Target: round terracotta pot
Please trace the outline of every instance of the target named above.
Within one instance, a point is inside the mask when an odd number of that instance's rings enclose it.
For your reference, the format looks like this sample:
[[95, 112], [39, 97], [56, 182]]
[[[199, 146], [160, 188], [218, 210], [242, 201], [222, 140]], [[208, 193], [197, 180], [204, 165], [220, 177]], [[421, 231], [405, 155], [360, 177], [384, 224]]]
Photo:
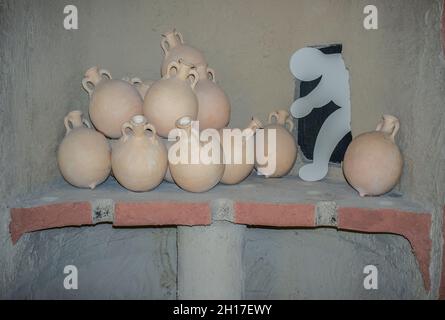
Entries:
[[[268, 178], [270, 177], [275, 178], [282, 177], [288, 174], [294, 166], [297, 156], [297, 147], [295, 139], [291, 133], [293, 129], [294, 125], [289, 113], [287, 110], [279, 110], [271, 113], [269, 116], [269, 124], [264, 127], [264, 154], [269, 159], [273, 159], [270, 157], [275, 157], [275, 169], [271, 172], [266, 172], [267, 164], [260, 163], [259, 159], [256, 157], [255, 167], [258, 173]], [[271, 130], [275, 130], [276, 137], [275, 146], [276, 146], [274, 151], [271, 145], [269, 148], [268, 136], [271, 132]], [[257, 139], [256, 140], [256, 148], [261, 141]]]
[[[223, 151], [219, 139], [204, 143], [200, 141], [198, 130], [192, 130], [191, 125], [192, 118], [188, 117], [182, 117], [177, 122], [177, 128], [180, 129], [180, 136], [178, 141], [170, 147], [169, 154], [169, 166], [171, 175], [175, 183], [184, 190], [191, 192], [204, 192], [209, 190], [215, 186], [220, 180], [223, 175], [225, 166], [223, 159]], [[200, 155], [202, 148], [210, 148], [212, 143], [214, 143], [215, 150], [218, 150], [219, 156], [216, 162], [204, 162]], [[182, 157], [183, 161], [174, 161], [173, 156]], [[213, 150], [208, 153], [213, 155]]]
[[161, 76], [163, 76], [167, 73], [169, 64], [173, 61], [178, 61], [182, 59], [186, 62], [195, 65], [202, 64], [206, 64], [205, 58], [201, 51], [184, 43], [184, 41], [181, 33], [174, 29], [162, 35], [161, 46], [164, 52], [164, 56], [163, 61], [161, 67]]
[[362, 134], [353, 139], [348, 148], [345, 154], [343, 164], [343, 170], [345, 177], [351, 186], [359, 192], [360, 196], [377, 196], [388, 192], [393, 189], [400, 179], [403, 168], [403, 157], [398, 147], [395, 142], [395, 138], [400, 126], [399, 121], [396, 117], [389, 115], [385, 115], [377, 127], [376, 131]]
[[198, 110], [198, 101], [194, 91], [195, 86], [199, 79], [197, 72], [193, 70], [191, 65], [180, 62], [171, 62], [168, 68], [168, 71], [163, 78], [153, 83], [147, 93], [144, 100], [143, 111], [149, 122], [155, 126], [158, 134], [162, 137], [166, 138], [171, 130], [175, 128], [176, 119], [187, 116], [194, 120], [197, 118]]
[[93, 189], [108, 178], [111, 168], [111, 155], [109, 145], [104, 135], [92, 129], [90, 123], [82, 117], [82, 111], [72, 111], [65, 117], [64, 122], [66, 130], [66, 134], [58, 149], [57, 158], [59, 168], [62, 175], [66, 181], [75, 186], [81, 188], [89, 188]]
[[[130, 122], [126, 123], [122, 126], [122, 137], [112, 150], [112, 167], [114, 175], [117, 180], [121, 185], [130, 190], [139, 192], [152, 190], [161, 183], [165, 175], [167, 168], [167, 152], [165, 146], [156, 134], [156, 130], [154, 126], [148, 123], [144, 116], [139, 115], [133, 117]], [[151, 132], [146, 131], [151, 129]]]
[[230, 120], [231, 106], [228, 97], [216, 82], [214, 69], [208, 68], [206, 64], [196, 65], [196, 69], [199, 75], [199, 80], [195, 88], [195, 92], [198, 99], [199, 110], [198, 113], [198, 118], [201, 131], [208, 128], [221, 129], [227, 126]]
[[105, 135], [110, 138], [117, 138], [121, 137], [121, 128], [124, 123], [128, 121], [134, 116], [142, 113], [142, 99], [137, 89], [132, 84], [127, 81], [123, 80], [112, 79], [111, 74], [107, 70], [94, 67], [87, 70], [82, 81], [83, 88], [87, 91], [90, 97], [89, 113], [92, 122], [96, 129]]
[[[262, 123], [257, 118], [252, 118], [252, 120], [248, 127], [242, 131], [238, 129], [225, 129], [221, 130], [221, 143], [224, 152], [225, 166], [223, 177], [221, 179], [221, 183], [231, 185], [238, 184], [248, 177], [254, 168], [255, 158], [255, 130], [263, 127]], [[235, 133], [242, 133], [242, 135], [237, 138], [232, 138], [230, 139], [227, 130], [230, 130], [235, 136]], [[237, 158], [236, 152], [239, 152], [239, 158]], [[228, 139], [232, 140], [228, 143], [225, 143]]]

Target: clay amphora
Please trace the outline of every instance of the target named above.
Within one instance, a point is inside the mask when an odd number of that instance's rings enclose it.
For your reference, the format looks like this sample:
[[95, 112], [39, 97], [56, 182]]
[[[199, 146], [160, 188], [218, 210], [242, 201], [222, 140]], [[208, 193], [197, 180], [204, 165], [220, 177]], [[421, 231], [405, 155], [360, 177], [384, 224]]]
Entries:
[[345, 177], [351, 186], [359, 192], [360, 196], [377, 196], [389, 192], [398, 182], [401, 176], [403, 168], [403, 157], [398, 147], [395, 142], [395, 137], [400, 127], [399, 121], [396, 117], [389, 115], [384, 115], [381, 121], [378, 125], [375, 131], [361, 134], [352, 140], [345, 154], [343, 164], [343, 170]]
[[[258, 173], [267, 177], [274, 177], [272, 178], [282, 177], [288, 174], [293, 167], [297, 156], [297, 147], [295, 139], [292, 134], [292, 132], [294, 125], [289, 113], [287, 110], [279, 110], [269, 114], [269, 118], [268, 120], [269, 124], [264, 127], [264, 153], [268, 158], [275, 157], [276, 165], [272, 173], [265, 171], [266, 165], [259, 162], [257, 157], [255, 166]], [[268, 141], [268, 135], [270, 130], [275, 130], [276, 136], [276, 143], [275, 154], [272, 149], [269, 152]], [[262, 142], [256, 138], [256, 146]]]
[[[242, 137], [237, 139], [232, 137], [230, 146], [224, 143], [225, 139], [224, 131], [229, 130], [233, 131], [235, 129], [225, 129], [221, 130], [221, 145], [223, 146], [225, 162], [225, 170], [222, 178], [221, 179], [221, 183], [231, 185], [240, 183], [250, 175], [254, 167], [255, 155], [254, 142], [255, 144], [255, 130], [263, 127], [262, 123], [257, 118], [252, 118], [252, 121], [246, 129], [242, 130]], [[241, 158], [241, 163], [236, 159], [235, 150], [239, 150]], [[229, 156], [228, 149], [230, 147], [230, 154]], [[241, 132], [239, 128], [237, 132]]]
[[145, 97], [143, 108], [144, 114], [150, 123], [156, 127], [158, 135], [165, 138], [168, 137], [168, 133], [175, 128], [175, 123], [179, 118], [187, 116], [194, 120], [197, 118], [198, 110], [198, 101], [194, 91], [195, 86], [199, 79], [197, 72], [193, 70], [191, 65], [174, 61], [169, 64], [168, 71], [164, 77], [152, 84]]
[[112, 167], [114, 176], [122, 186], [132, 191], [148, 191], [158, 186], [162, 181], [165, 175], [167, 168], [167, 152], [164, 145], [156, 134], [156, 130], [154, 126], [148, 123], [144, 116], [139, 115], [133, 117], [130, 122], [125, 123], [122, 127], [122, 136], [118, 143], [113, 147], [112, 154]]
[[81, 188], [89, 188], [93, 189], [108, 178], [111, 168], [111, 155], [109, 145], [104, 135], [92, 129], [90, 123], [82, 117], [82, 111], [71, 111], [64, 119], [66, 134], [58, 149], [57, 159], [60, 171], [66, 181], [75, 186]]
[[198, 118], [200, 126], [200, 131], [208, 128], [221, 129], [227, 126], [230, 120], [230, 114], [231, 108], [229, 100], [225, 93], [216, 82], [214, 69], [208, 68], [205, 64], [196, 65], [196, 69], [199, 75], [199, 80], [196, 86], [195, 90], [198, 100], [199, 109], [198, 114]]
[[[218, 161], [212, 162], [204, 163], [200, 155], [202, 148], [207, 148], [211, 142], [204, 143], [200, 141], [198, 130], [192, 130], [191, 125], [192, 118], [188, 117], [182, 117], [177, 122], [177, 128], [182, 129], [179, 141], [170, 147], [169, 156], [169, 166], [171, 175], [175, 183], [184, 190], [191, 192], [204, 192], [214, 187], [220, 180], [224, 172], [223, 151], [218, 138], [216, 142], [219, 153]], [[172, 152], [179, 157], [182, 157], [187, 161], [176, 163], [172, 162]], [[180, 152], [184, 150], [181, 147], [182, 143], [185, 146], [185, 155]], [[208, 153], [213, 156], [212, 150]]]
[[161, 46], [164, 52], [164, 58], [161, 67], [161, 76], [163, 76], [167, 73], [169, 64], [173, 61], [178, 61], [182, 59], [186, 62], [195, 65], [202, 64], [206, 64], [205, 58], [202, 52], [184, 43], [181, 33], [174, 29], [162, 35]]
[[91, 120], [96, 129], [110, 138], [119, 138], [121, 135], [121, 128], [124, 123], [128, 121], [134, 116], [142, 113], [142, 99], [137, 89], [132, 84], [127, 81], [123, 80], [112, 79], [111, 74], [107, 70], [96, 67], [92, 67], [86, 71], [85, 75], [82, 81], [83, 88], [87, 91], [90, 97], [90, 101], [89, 112]]

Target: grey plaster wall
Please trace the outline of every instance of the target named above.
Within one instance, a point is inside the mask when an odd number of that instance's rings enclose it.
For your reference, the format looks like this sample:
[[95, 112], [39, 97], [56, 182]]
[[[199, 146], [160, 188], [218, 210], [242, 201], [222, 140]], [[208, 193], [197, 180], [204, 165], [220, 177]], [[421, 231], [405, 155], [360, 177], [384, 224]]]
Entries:
[[[176, 228], [134, 229], [114, 229], [109, 225], [98, 225], [94, 227], [58, 229], [31, 234], [24, 239], [25, 244], [22, 255], [17, 259], [15, 264], [16, 274], [14, 284], [6, 294], [5, 298], [10, 299], [176, 299]], [[78, 288], [69, 290], [64, 288], [64, 279], [69, 275], [64, 273], [64, 267], [72, 264], [78, 271]]]
[[[299, 230], [255, 229], [248, 228], [246, 233], [243, 259], [245, 271], [245, 298], [250, 299], [424, 299], [428, 296], [423, 287], [423, 281], [409, 244], [404, 238], [391, 235], [368, 235], [346, 232], [341, 232], [331, 229]], [[378, 271], [378, 290], [366, 290], [363, 284], [366, 276], [363, 269], [368, 265], [374, 265]]]
[[[445, 178], [444, 123], [444, 61], [440, 43], [440, 17], [442, 9], [442, 0], [372, 0], [379, 10], [379, 31], [367, 31], [362, 28], [363, 8], [369, 0], [294, 0], [271, 1], [266, 0], [226, 1], [151, 1], [97, 0], [74, 0], [69, 2], [79, 7], [79, 31], [67, 31], [62, 28], [64, 2], [53, 0], [2, 0], [0, 4], [0, 161], [0, 297], [9, 296], [15, 283], [24, 283], [27, 278], [16, 269], [18, 265], [27, 266], [23, 262], [30, 247], [45, 238], [25, 237], [13, 248], [8, 234], [9, 214], [7, 207], [10, 199], [35, 189], [58, 176], [55, 158], [56, 148], [64, 133], [62, 118], [71, 109], [87, 109], [87, 97], [79, 85], [85, 69], [96, 64], [109, 69], [115, 77], [135, 75], [151, 79], [158, 79], [161, 57], [158, 35], [174, 26], [183, 32], [186, 41], [204, 50], [211, 66], [217, 70], [217, 78], [230, 96], [233, 105], [232, 126], [244, 126], [252, 114], [264, 119], [272, 109], [288, 107], [292, 101], [293, 79], [288, 70], [288, 58], [297, 49], [306, 45], [337, 42], [343, 43], [345, 60], [351, 75], [352, 123], [354, 135], [374, 128], [381, 114], [388, 112], [400, 117], [402, 125], [399, 140], [406, 159], [406, 167], [400, 188], [405, 193], [425, 203], [433, 211], [434, 221], [433, 231], [432, 288], [430, 298], [437, 297], [441, 264], [441, 207], [444, 203]], [[314, 233], [312, 243], [331, 243], [322, 234]], [[404, 239], [375, 236], [383, 242], [396, 241], [398, 246], [403, 246]], [[375, 240], [357, 234], [353, 241], [363, 241], [372, 247]], [[46, 249], [36, 244], [36, 257]], [[402, 262], [409, 266], [411, 258], [403, 256]], [[26, 295], [25, 289], [17, 289], [17, 294]], [[88, 229], [89, 237], [95, 238], [93, 229]], [[61, 236], [72, 231], [57, 230]], [[117, 230], [109, 229], [110, 237]], [[387, 291], [391, 297], [397, 291]], [[99, 243], [104, 239], [97, 235]]]

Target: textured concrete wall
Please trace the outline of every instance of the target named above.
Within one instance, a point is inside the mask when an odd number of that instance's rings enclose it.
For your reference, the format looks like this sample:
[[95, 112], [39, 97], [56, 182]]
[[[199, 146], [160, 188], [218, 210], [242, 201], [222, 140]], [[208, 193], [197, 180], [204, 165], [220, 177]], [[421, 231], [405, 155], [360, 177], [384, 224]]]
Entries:
[[161, 61], [160, 34], [174, 26], [183, 33], [186, 41], [202, 49], [217, 72], [217, 78], [233, 101], [232, 126], [244, 126], [251, 114], [264, 118], [273, 108], [287, 108], [292, 101], [294, 83], [288, 68], [289, 57], [297, 48], [314, 44], [340, 42], [344, 44], [344, 56], [351, 75], [352, 123], [354, 135], [374, 128], [381, 114], [390, 112], [401, 118], [402, 125], [399, 141], [406, 158], [406, 166], [401, 186], [402, 191], [428, 204], [434, 212], [432, 280], [433, 284], [432, 297], [437, 296], [440, 265], [441, 240], [440, 233], [442, 220], [439, 208], [444, 203], [445, 167], [444, 140], [444, 62], [440, 42], [440, 20], [442, 0], [372, 0], [379, 10], [379, 31], [367, 31], [362, 28], [363, 8], [369, 0], [292, 0], [270, 1], [266, 0], [226, 1], [150, 1], [98, 0], [75, 0], [68, 2], [79, 7], [79, 31], [67, 31], [62, 28], [64, 3], [56, 0], [5, 0], [0, 2], [0, 56], [0, 160], [2, 172], [0, 183], [0, 296], [4, 296], [7, 286], [17, 276], [15, 268], [27, 248], [27, 237], [13, 248], [9, 240], [7, 203], [10, 198], [37, 188], [41, 184], [58, 176], [55, 158], [56, 147], [63, 135], [62, 117], [71, 109], [86, 110], [87, 98], [79, 85], [85, 69], [96, 64], [109, 69], [115, 77], [135, 75], [157, 80]]
[[[400, 238], [388, 235], [367, 235], [345, 232], [340, 232], [331, 229], [299, 230], [247, 229], [244, 251], [245, 278], [245, 298], [250, 299], [423, 299], [427, 297], [422, 285], [423, 281], [414, 258], [410, 253], [410, 246], [408, 242]], [[378, 273], [378, 290], [366, 290], [363, 285], [366, 275], [363, 271], [366, 265], [373, 265], [377, 267]]]

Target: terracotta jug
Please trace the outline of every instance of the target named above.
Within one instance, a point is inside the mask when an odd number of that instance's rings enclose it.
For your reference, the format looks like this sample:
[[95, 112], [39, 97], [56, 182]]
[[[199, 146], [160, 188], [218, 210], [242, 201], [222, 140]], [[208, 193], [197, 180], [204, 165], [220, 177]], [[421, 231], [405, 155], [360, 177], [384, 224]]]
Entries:
[[91, 120], [96, 129], [110, 138], [119, 138], [121, 135], [121, 128], [124, 123], [128, 121], [134, 116], [142, 113], [142, 99], [137, 89], [127, 81], [123, 80], [112, 79], [111, 74], [107, 70], [96, 67], [92, 67], [86, 71], [85, 75], [82, 81], [83, 88], [87, 91], [90, 97], [90, 101], [89, 112]]
[[205, 64], [196, 65], [196, 69], [199, 75], [199, 80], [196, 86], [195, 90], [198, 100], [199, 109], [198, 114], [198, 118], [201, 131], [208, 128], [221, 129], [227, 126], [230, 120], [230, 114], [231, 108], [229, 100], [225, 93], [216, 82], [214, 70], [210, 68]]
[[121, 185], [130, 190], [139, 192], [152, 190], [161, 183], [165, 175], [167, 168], [167, 152], [165, 146], [156, 134], [156, 130], [154, 126], [148, 123], [144, 116], [139, 115], [133, 117], [130, 122], [125, 123], [122, 127], [122, 136], [118, 143], [113, 147], [112, 154], [112, 167], [114, 176]]
[[[200, 141], [198, 130], [192, 130], [191, 123], [192, 119], [189, 117], [182, 117], [177, 122], [177, 127], [181, 133], [178, 142], [171, 146], [169, 152], [169, 166], [172, 178], [177, 185], [186, 191], [195, 192], [204, 192], [209, 190], [215, 186], [220, 180], [224, 172], [223, 151], [218, 138], [217, 141], [204, 143]], [[218, 161], [205, 163], [200, 156], [201, 149], [209, 147], [208, 143], [215, 143], [219, 153]], [[186, 161], [174, 163], [172, 157], [173, 154], [178, 157], [182, 157]], [[210, 150], [209, 155], [217, 156]]]
[[144, 114], [147, 118], [156, 128], [159, 136], [166, 138], [171, 130], [175, 128], [176, 119], [187, 116], [194, 120], [197, 118], [198, 110], [198, 101], [194, 91], [195, 86], [199, 79], [197, 72], [193, 70], [191, 65], [181, 62], [174, 61], [169, 64], [168, 71], [164, 77], [152, 84], [145, 97], [143, 108]]
[[[267, 177], [274, 177], [272, 178], [282, 177], [288, 174], [293, 167], [297, 156], [297, 147], [295, 139], [292, 132], [294, 125], [289, 113], [287, 110], [279, 110], [269, 114], [268, 125], [265, 126], [264, 131], [264, 155], [269, 159], [275, 158], [275, 168], [272, 168], [273, 172], [266, 172], [267, 166], [256, 158], [256, 164], [255, 166], [258, 173]], [[275, 153], [271, 147], [269, 151], [268, 137], [270, 130], [275, 130], [276, 137], [275, 146]], [[256, 138], [256, 147], [262, 142]], [[272, 163], [267, 163], [272, 167]]]
[[185, 44], [181, 33], [174, 29], [162, 35], [161, 46], [164, 52], [164, 58], [161, 67], [161, 76], [163, 76], [167, 73], [169, 64], [173, 61], [178, 61], [182, 59], [186, 62], [195, 65], [202, 64], [206, 64], [205, 58], [201, 51], [197, 50], [197, 49]]
[[142, 80], [139, 78], [136, 77], [129, 80], [129, 81], [133, 84], [140, 94], [143, 100], [144, 99], [146, 94], [150, 87], [154, 82], [153, 80]]
[[[225, 129], [221, 130], [221, 145], [223, 146], [225, 163], [225, 170], [222, 178], [221, 179], [221, 183], [231, 185], [240, 183], [250, 175], [254, 167], [255, 155], [254, 142], [255, 144], [255, 130], [263, 127], [262, 123], [257, 118], [252, 118], [252, 120], [248, 127], [242, 131], [242, 138], [232, 138], [230, 145], [225, 143], [227, 137], [224, 133], [225, 131], [227, 135], [227, 130], [235, 130], [233, 129]], [[240, 159], [236, 159], [235, 151], [240, 152]], [[229, 156], [228, 149], [230, 147], [230, 154]], [[237, 132], [241, 132], [239, 128]]]
[[109, 145], [104, 135], [92, 129], [90, 123], [82, 117], [82, 111], [72, 111], [65, 117], [64, 122], [66, 130], [66, 134], [58, 149], [57, 159], [60, 171], [66, 181], [75, 186], [81, 188], [89, 188], [93, 189], [108, 178], [111, 168], [111, 155]]
[[399, 121], [396, 117], [389, 115], [384, 115], [381, 121], [378, 125], [375, 131], [361, 134], [352, 140], [345, 154], [343, 164], [343, 170], [345, 177], [351, 186], [359, 192], [360, 196], [377, 196], [389, 192], [398, 182], [401, 176], [403, 168], [403, 157], [398, 147], [395, 142], [395, 137], [400, 127]]

